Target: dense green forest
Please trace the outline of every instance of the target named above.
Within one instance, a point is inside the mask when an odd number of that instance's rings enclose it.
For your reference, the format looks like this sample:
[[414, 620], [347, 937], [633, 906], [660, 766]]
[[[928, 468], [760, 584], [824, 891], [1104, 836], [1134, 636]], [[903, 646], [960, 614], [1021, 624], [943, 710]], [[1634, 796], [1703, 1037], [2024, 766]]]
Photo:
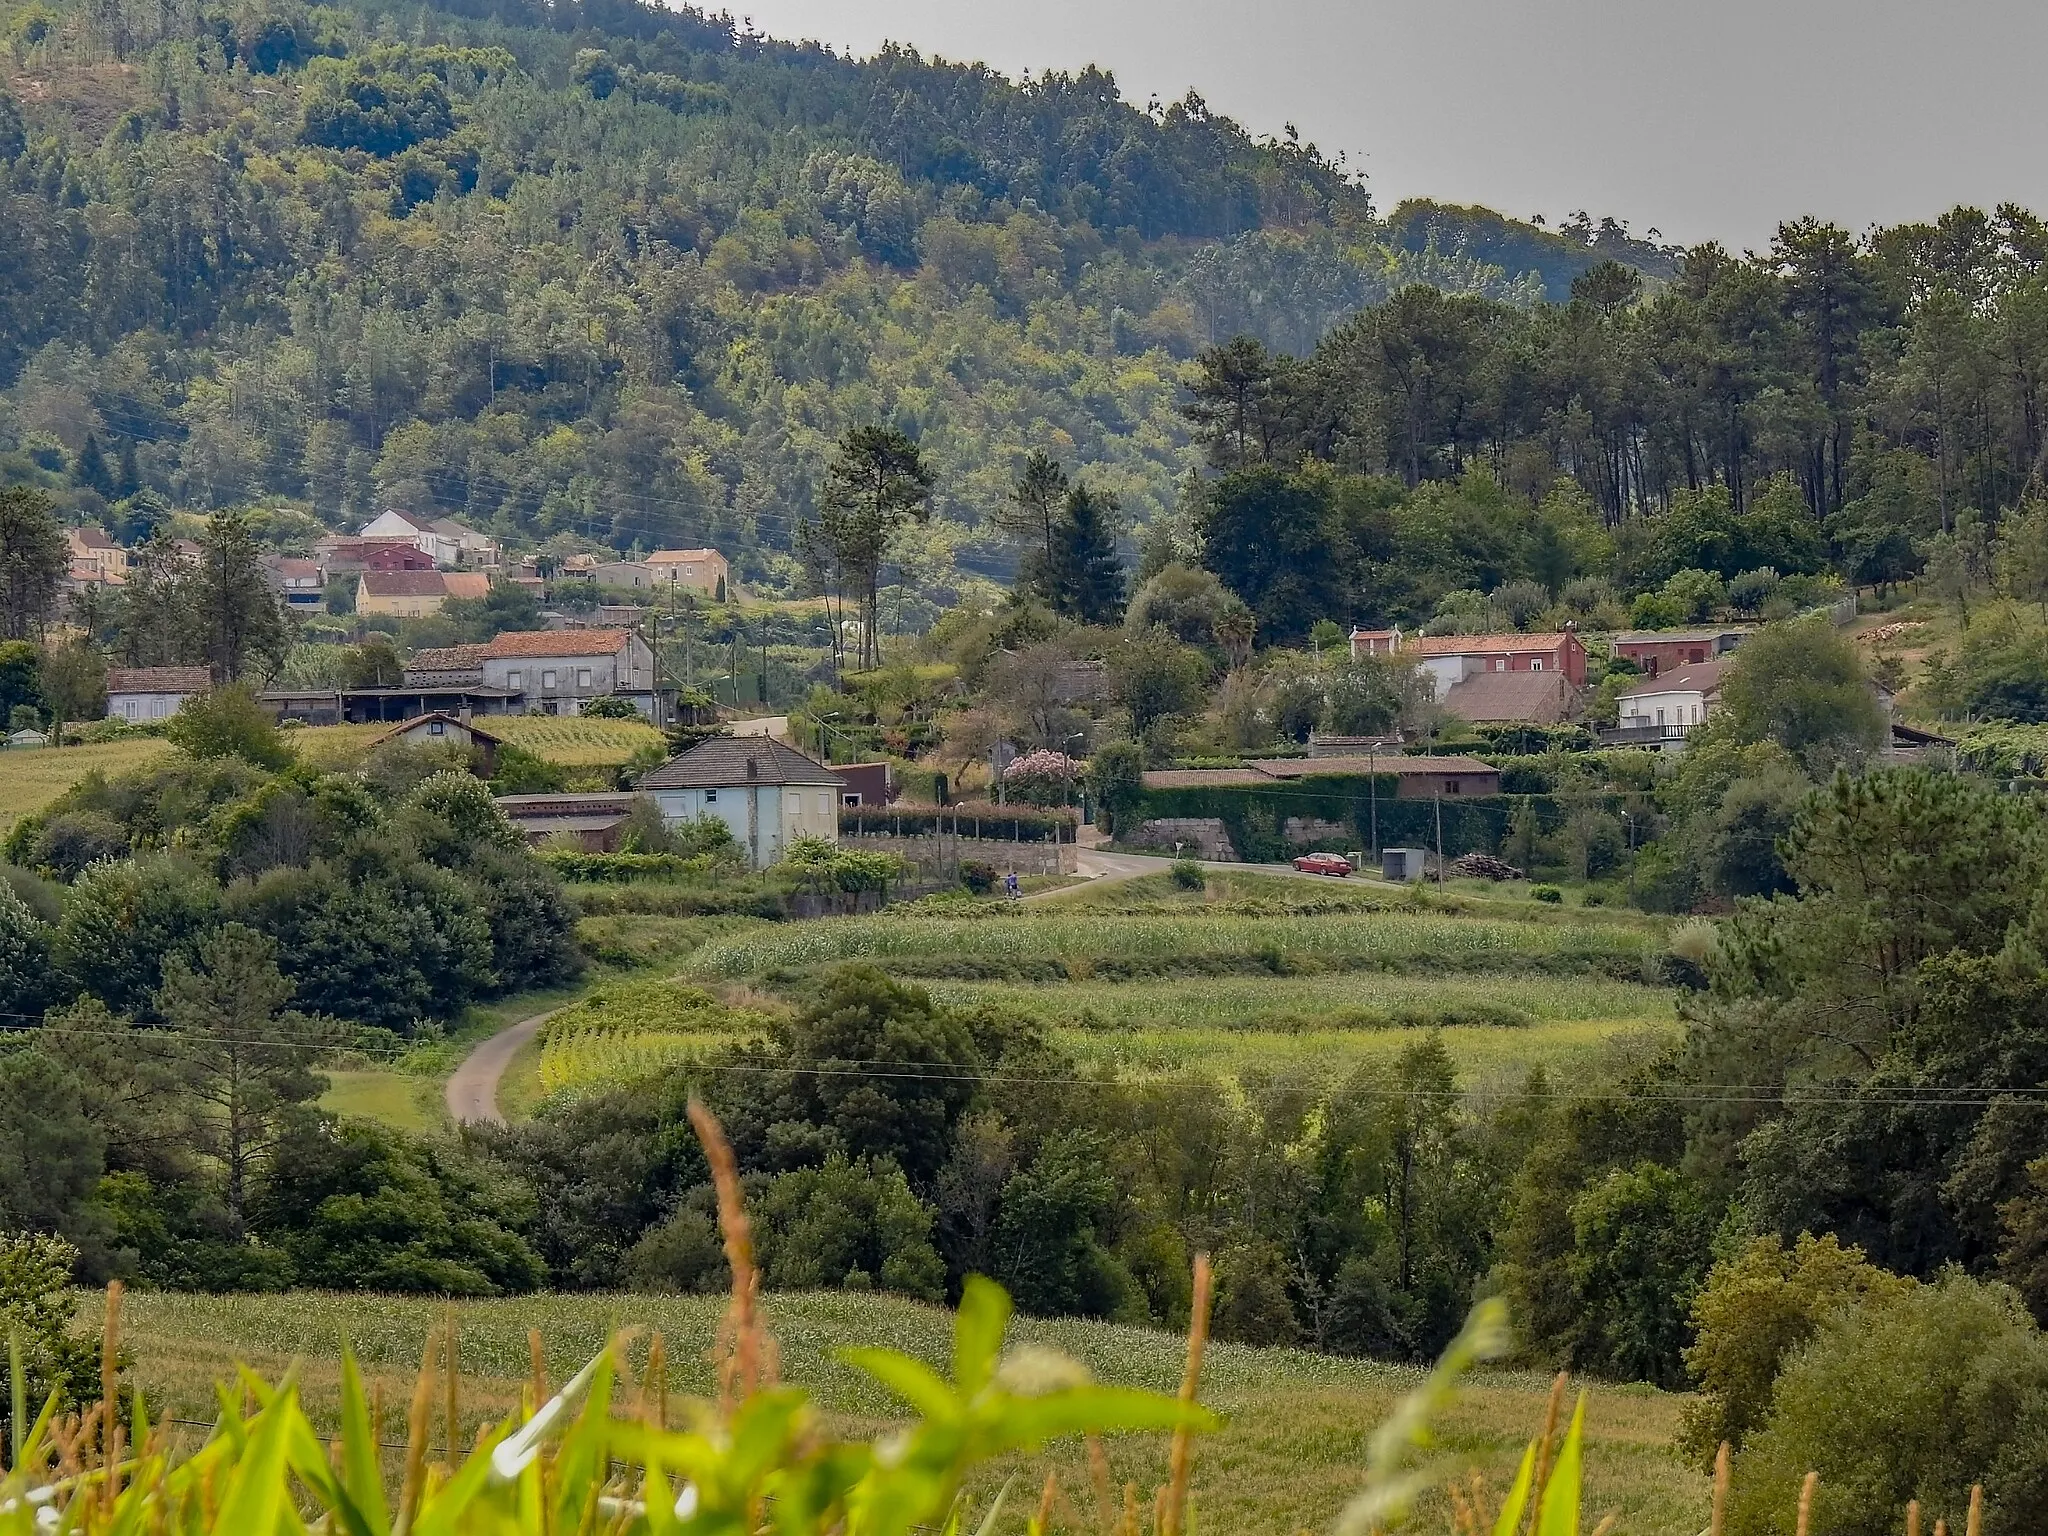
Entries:
[[[1626, 532], [1709, 490], [1741, 516], [1775, 479], [1796, 485], [1814, 533], [1807, 563], [1871, 584], [1913, 576], [1937, 535], [1993, 523], [2036, 483], [2048, 349], [2048, 231], [2014, 206], [1867, 234], [1795, 221], [1762, 253], [1668, 248], [1582, 214], [1554, 232], [1478, 209], [1412, 201], [1384, 214], [1346, 166], [1293, 136], [1261, 139], [1189, 97], [1137, 107], [1100, 71], [1017, 80], [895, 49], [865, 61], [759, 37], [726, 18], [628, 3], [546, 7], [496, 0], [428, 6], [9, 1], [0, 7], [0, 248], [0, 479], [35, 482], [133, 536], [170, 508], [293, 507], [312, 514], [267, 525], [298, 540], [392, 504], [461, 515], [520, 543], [720, 544], [754, 585], [799, 589], [798, 528], [815, 514], [832, 442], [877, 420], [915, 439], [932, 472], [931, 511], [892, 549], [892, 580], [943, 607], [970, 575], [1010, 576], [997, 514], [1028, 453], [1041, 449], [1113, 498], [1119, 539], [1190, 557], [1217, 513], [1194, 476], [1270, 472], [1295, 485], [1250, 484], [1287, 522], [1310, 505], [1330, 536], [1295, 553], [1332, 576], [1311, 598], [1328, 617], [1424, 619], [1443, 591], [1594, 575], [1626, 594], [1647, 580]], [[1518, 550], [1483, 550], [1441, 581], [1375, 578], [1437, 560], [1446, 517], [1415, 490], [1477, 472], [1522, 510], [1566, 486], [1619, 537], [1592, 569]], [[1452, 535], [1501, 517], [1452, 509]]]
[[337, 525], [389, 503], [450, 513], [535, 543], [562, 534], [629, 547], [717, 541], [755, 582], [796, 579], [788, 554], [832, 441], [850, 424], [880, 416], [916, 436], [936, 470], [935, 518], [904, 563], [939, 594], [959, 570], [1008, 568], [981, 521], [1031, 447], [1088, 467], [1137, 523], [1166, 513], [1195, 457], [1175, 405], [1186, 360], [1240, 331], [1303, 352], [1345, 316], [1417, 282], [1526, 307], [1614, 252], [1661, 271], [1669, 257], [1610, 223], [1553, 234], [1476, 211], [1409, 204], [1382, 221], [1359, 182], [1308, 144], [1257, 139], [1192, 96], [1160, 109], [1131, 106], [1100, 72], [1022, 81], [895, 51], [864, 63], [759, 37], [701, 13], [632, 4], [383, 6], [10, 3], [0, 24], [0, 476], [65, 491], [75, 514], [143, 524], [122, 502], [140, 489], [175, 507], [293, 504]]

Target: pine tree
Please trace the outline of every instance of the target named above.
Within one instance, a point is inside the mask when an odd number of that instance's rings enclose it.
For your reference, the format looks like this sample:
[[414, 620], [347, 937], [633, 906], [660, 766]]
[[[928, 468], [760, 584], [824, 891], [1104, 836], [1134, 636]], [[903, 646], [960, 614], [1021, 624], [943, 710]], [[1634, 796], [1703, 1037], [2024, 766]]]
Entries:
[[120, 457], [118, 476], [114, 493], [121, 498], [133, 497], [141, 488], [135, 441], [131, 438], [123, 440]]
[[1112, 521], [1119, 505], [1112, 494], [1092, 490], [1084, 483], [1075, 483], [1068, 492], [1053, 536], [1052, 557], [1035, 581], [1049, 605], [1060, 614], [1090, 624], [1116, 624], [1122, 621], [1125, 604], [1125, 574], [1116, 550]]
[[85, 442], [76, 459], [73, 468], [73, 482], [81, 487], [92, 489], [104, 497], [112, 497], [115, 493], [114, 480], [95, 434], [88, 432]]

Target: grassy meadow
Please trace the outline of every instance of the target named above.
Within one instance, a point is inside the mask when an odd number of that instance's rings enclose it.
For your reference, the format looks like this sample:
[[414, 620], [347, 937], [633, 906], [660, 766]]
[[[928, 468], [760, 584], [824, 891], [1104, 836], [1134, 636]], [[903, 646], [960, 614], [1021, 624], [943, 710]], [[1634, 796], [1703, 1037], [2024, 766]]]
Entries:
[[[1421, 1374], [1414, 1369], [1317, 1356], [1296, 1350], [1211, 1345], [1202, 1399], [1226, 1418], [1222, 1431], [1198, 1443], [1193, 1488], [1198, 1528], [1262, 1536], [1324, 1531], [1359, 1481], [1368, 1436]], [[145, 1293], [128, 1298], [124, 1336], [153, 1414], [209, 1423], [215, 1414], [212, 1384], [240, 1360], [274, 1380], [296, 1360], [307, 1409], [324, 1429], [335, 1422], [342, 1343], [354, 1348], [384, 1405], [387, 1441], [403, 1440], [402, 1421], [426, 1332], [448, 1305], [431, 1299], [300, 1293], [278, 1296]], [[482, 1423], [512, 1411], [528, 1371], [528, 1329], [542, 1331], [550, 1380], [565, 1380], [621, 1324], [664, 1333], [673, 1391], [703, 1395], [711, 1385], [706, 1361], [724, 1298], [557, 1294], [457, 1303], [461, 1367], [460, 1434], [467, 1443]], [[899, 1410], [886, 1392], [833, 1357], [841, 1345], [885, 1343], [944, 1368], [950, 1347], [949, 1313], [883, 1294], [826, 1293], [770, 1296], [766, 1310], [779, 1338], [783, 1379], [806, 1386], [835, 1421], [854, 1430], [881, 1430]], [[1691, 1536], [1708, 1522], [1708, 1484], [1669, 1450], [1682, 1398], [1645, 1388], [1593, 1386], [1588, 1413], [1586, 1511], [1593, 1520], [1613, 1511], [1627, 1536]], [[1476, 1465], [1499, 1495], [1510, 1479], [1522, 1445], [1539, 1424], [1549, 1383], [1535, 1376], [1502, 1372], [1475, 1377], [1438, 1424], [1446, 1475]], [[1172, 1392], [1181, 1374], [1182, 1340], [1157, 1331], [1078, 1321], [1019, 1319], [1012, 1339], [1055, 1346], [1084, 1361], [1098, 1378]], [[1121, 1436], [1108, 1442], [1114, 1476], [1148, 1491], [1166, 1474], [1163, 1441]], [[1050, 1465], [1069, 1498], [1089, 1498], [1081, 1447], [1063, 1444], [1024, 1470], [1030, 1493]], [[1020, 1498], [1006, 1530], [1018, 1530], [1034, 1499]], [[1438, 1529], [1441, 1507], [1422, 1511], [1415, 1529]], [[989, 1490], [1017, 1465], [990, 1469]]]
[[[137, 736], [122, 740], [61, 748], [6, 749], [6, 771], [0, 774], [0, 833], [22, 817], [43, 809], [92, 771], [114, 776], [140, 768], [172, 749], [161, 737]], [[623, 766], [638, 753], [665, 740], [659, 730], [642, 722], [574, 717], [508, 716], [490, 718], [488, 728], [503, 738], [567, 769], [600, 770]], [[377, 736], [392, 728], [389, 724], [308, 727], [291, 730], [288, 737], [303, 759], [327, 769], [345, 769], [358, 765]]]
[[60, 748], [4, 748], [4, 771], [0, 771], [0, 831], [6, 830], [22, 817], [44, 808], [92, 771], [113, 777], [142, 767], [171, 749], [165, 740], [154, 737], [135, 737], [129, 739]]

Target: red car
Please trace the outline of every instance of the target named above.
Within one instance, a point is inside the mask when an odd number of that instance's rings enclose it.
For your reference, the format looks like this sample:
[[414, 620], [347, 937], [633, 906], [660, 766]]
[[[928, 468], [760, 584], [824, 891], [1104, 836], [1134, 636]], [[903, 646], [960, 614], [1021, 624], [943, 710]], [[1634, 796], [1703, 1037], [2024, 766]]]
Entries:
[[1344, 877], [1352, 873], [1352, 867], [1348, 859], [1338, 853], [1316, 852], [1304, 855], [1293, 860], [1293, 868], [1306, 873]]

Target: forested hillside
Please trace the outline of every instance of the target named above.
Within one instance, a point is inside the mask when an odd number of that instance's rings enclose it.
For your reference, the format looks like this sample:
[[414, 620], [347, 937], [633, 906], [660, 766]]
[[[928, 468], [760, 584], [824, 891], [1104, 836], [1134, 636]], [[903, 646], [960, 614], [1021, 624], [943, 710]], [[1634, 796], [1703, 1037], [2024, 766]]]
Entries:
[[510, 537], [577, 535], [626, 547], [717, 541], [755, 582], [795, 576], [786, 554], [833, 440], [851, 424], [881, 416], [913, 433], [937, 471], [936, 519], [908, 564], [942, 589], [957, 565], [1005, 568], [978, 525], [1031, 447], [1086, 467], [1139, 523], [1168, 508], [1193, 457], [1176, 404], [1184, 361], [1240, 331], [1303, 352], [1346, 315], [1415, 281], [1526, 305], [1616, 249], [1655, 271], [1660, 253], [1611, 227], [1552, 234], [1468, 211], [1418, 205], [1383, 223], [1361, 185], [1310, 145], [1255, 138], [1195, 98], [1140, 110], [1098, 72], [1022, 81], [896, 52], [863, 63], [758, 37], [692, 10], [460, 0], [443, 7], [214, 0], [7, 0], [0, 16], [0, 477], [67, 490], [76, 515], [148, 521], [121, 501], [144, 488], [173, 508], [292, 503], [335, 525], [391, 504], [460, 515]]

